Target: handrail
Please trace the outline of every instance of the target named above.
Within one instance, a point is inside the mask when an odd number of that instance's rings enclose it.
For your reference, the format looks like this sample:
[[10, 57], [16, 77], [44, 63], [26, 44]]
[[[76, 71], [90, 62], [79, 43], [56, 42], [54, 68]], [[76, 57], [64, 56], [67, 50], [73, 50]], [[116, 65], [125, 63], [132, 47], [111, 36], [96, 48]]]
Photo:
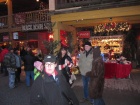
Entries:
[[[12, 15], [13, 17], [13, 22], [12, 27], [18, 27], [24, 24], [40, 23], [43, 22], [50, 22], [51, 20], [49, 13], [49, 10], [47, 9], [43, 9], [45, 10], [38, 10], [34, 11], [24, 12], [17, 13]], [[7, 15], [5, 16], [0, 16], [0, 28], [3, 28], [8, 27], [8, 16]], [[16, 18], [19, 18], [17, 20], [19, 21], [21, 17], [21, 19], [22, 23], [18, 22], [17, 24]], [[19, 15], [19, 17], [15, 17], [18, 15]]]

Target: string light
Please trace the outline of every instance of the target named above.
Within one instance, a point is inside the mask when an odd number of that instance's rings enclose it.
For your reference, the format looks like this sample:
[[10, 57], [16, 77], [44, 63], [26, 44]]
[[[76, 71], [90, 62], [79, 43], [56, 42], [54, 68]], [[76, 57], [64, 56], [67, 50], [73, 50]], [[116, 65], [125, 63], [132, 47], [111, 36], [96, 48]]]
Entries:
[[100, 24], [96, 26], [95, 25], [94, 32], [95, 34], [99, 32], [99, 33], [102, 32], [106, 32], [119, 31], [129, 31], [131, 27], [131, 25], [130, 25], [126, 22], [122, 23], [124, 22], [119, 23], [111, 22], [110, 23]]

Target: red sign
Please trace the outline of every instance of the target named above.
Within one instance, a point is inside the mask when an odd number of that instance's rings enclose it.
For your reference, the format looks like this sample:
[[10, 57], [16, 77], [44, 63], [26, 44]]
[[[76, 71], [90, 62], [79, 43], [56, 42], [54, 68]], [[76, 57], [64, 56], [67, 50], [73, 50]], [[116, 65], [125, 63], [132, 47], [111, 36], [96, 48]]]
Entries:
[[3, 41], [9, 41], [9, 36], [3, 36]]
[[90, 38], [90, 31], [82, 31], [78, 32], [79, 39], [80, 38]]

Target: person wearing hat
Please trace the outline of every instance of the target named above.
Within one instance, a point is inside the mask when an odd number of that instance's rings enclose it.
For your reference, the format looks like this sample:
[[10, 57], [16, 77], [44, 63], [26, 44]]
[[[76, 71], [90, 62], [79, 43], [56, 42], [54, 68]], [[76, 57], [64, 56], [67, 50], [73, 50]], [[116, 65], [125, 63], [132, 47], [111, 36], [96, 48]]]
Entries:
[[34, 64], [34, 68], [35, 66], [34, 71], [34, 79], [35, 81], [38, 76], [39, 76], [43, 69], [43, 65], [42, 62], [38, 61], [35, 61]]
[[46, 55], [43, 61], [43, 65], [44, 67], [42, 72], [34, 82], [31, 89], [30, 101], [30, 105], [79, 105], [78, 98], [77, 100], [76, 96], [73, 91], [70, 87], [65, 78], [57, 68], [56, 57], [52, 55]]
[[84, 52], [83, 50], [80, 54], [79, 61], [79, 67], [82, 77], [83, 87], [84, 95], [83, 99], [80, 100], [81, 103], [83, 103], [89, 100], [90, 99], [89, 96], [88, 85], [90, 78], [87, 76], [86, 75], [87, 72], [91, 71], [92, 67], [93, 55], [93, 51], [91, 43], [88, 41], [86, 43], [85, 41], [84, 48]]
[[9, 49], [9, 51], [4, 57], [4, 58], [3, 62], [6, 67], [9, 74], [9, 88], [12, 88], [10, 89], [15, 88], [15, 78], [16, 64], [16, 59], [14, 54], [14, 50], [11, 46]]
[[29, 87], [31, 86], [31, 80], [34, 81], [34, 63], [36, 60], [36, 58], [33, 53], [31, 49], [27, 51], [27, 53], [23, 58], [24, 66], [24, 70], [26, 75], [25, 79], [26, 77], [26, 86]]
[[93, 58], [92, 67], [91, 71], [87, 72], [86, 75], [87, 76], [90, 78], [89, 85], [89, 95], [92, 100], [92, 105], [105, 105], [105, 103], [102, 97], [104, 86], [104, 64], [101, 54], [100, 48], [99, 46], [95, 48], [93, 48]]

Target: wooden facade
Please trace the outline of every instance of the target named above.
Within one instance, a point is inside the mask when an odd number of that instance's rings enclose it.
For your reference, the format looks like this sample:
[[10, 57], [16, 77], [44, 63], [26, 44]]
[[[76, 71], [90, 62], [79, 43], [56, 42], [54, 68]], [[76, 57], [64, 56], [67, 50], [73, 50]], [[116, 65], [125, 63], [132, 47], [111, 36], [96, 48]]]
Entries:
[[[8, 15], [6, 16], [0, 16], [0, 33], [6, 33], [4, 32], [11, 33], [8, 35], [12, 36], [12, 32], [22, 31], [22, 26], [25, 25], [35, 24], [48, 23], [54, 22], [55, 24], [55, 26], [53, 28], [54, 35], [54, 39], [59, 40], [59, 32], [61, 29], [65, 29], [66, 26], [71, 28], [66, 28], [67, 29], [76, 30], [73, 28], [76, 27], [83, 26], [87, 24], [93, 26], [94, 23], [94, 26], [96, 21], [96, 25], [98, 20], [98, 23], [101, 19], [101, 22], [110, 17], [115, 18], [124, 17], [128, 17], [128, 19], [132, 20], [135, 22], [140, 22], [139, 18], [140, 16], [140, 11], [139, 13], [140, 5], [140, 1], [138, 0], [49, 0], [49, 2], [54, 3], [55, 9], [54, 11], [50, 11], [46, 9], [44, 10], [31, 11], [27, 12], [12, 14], [12, 5], [11, 0], [8, 0]], [[80, 7], [79, 9], [74, 10], [68, 9], [70, 8], [74, 8], [76, 7]], [[75, 31], [72, 32], [76, 33]], [[136, 19], [133, 18], [136, 17]], [[123, 19], [126, 20], [126, 18]], [[75, 26], [73, 27], [70, 26]]]
[[[22, 31], [21, 28], [22, 25], [29, 24], [34, 24], [47, 22], [51, 22], [51, 17], [50, 19], [49, 11], [47, 10], [39, 10], [37, 11], [33, 11], [20, 13], [14, 14], [12, 16], [12, 21], [13, 19], [12, 24], [12, 29], [10, 30], [15, 31]], [[1, 16], [0, 19], [0, 33], [8, 32], [8, 16]]]
[[125, 6], [132, 5], [140, 3], [140, 1], [138, 0], [55, 0], [56, 4], [56, 9], [72, 8], [75, 7], [83, 7], [83, 8], [85, 7], [86, 9], [97, 8], [108, 8], [116, 6]]

